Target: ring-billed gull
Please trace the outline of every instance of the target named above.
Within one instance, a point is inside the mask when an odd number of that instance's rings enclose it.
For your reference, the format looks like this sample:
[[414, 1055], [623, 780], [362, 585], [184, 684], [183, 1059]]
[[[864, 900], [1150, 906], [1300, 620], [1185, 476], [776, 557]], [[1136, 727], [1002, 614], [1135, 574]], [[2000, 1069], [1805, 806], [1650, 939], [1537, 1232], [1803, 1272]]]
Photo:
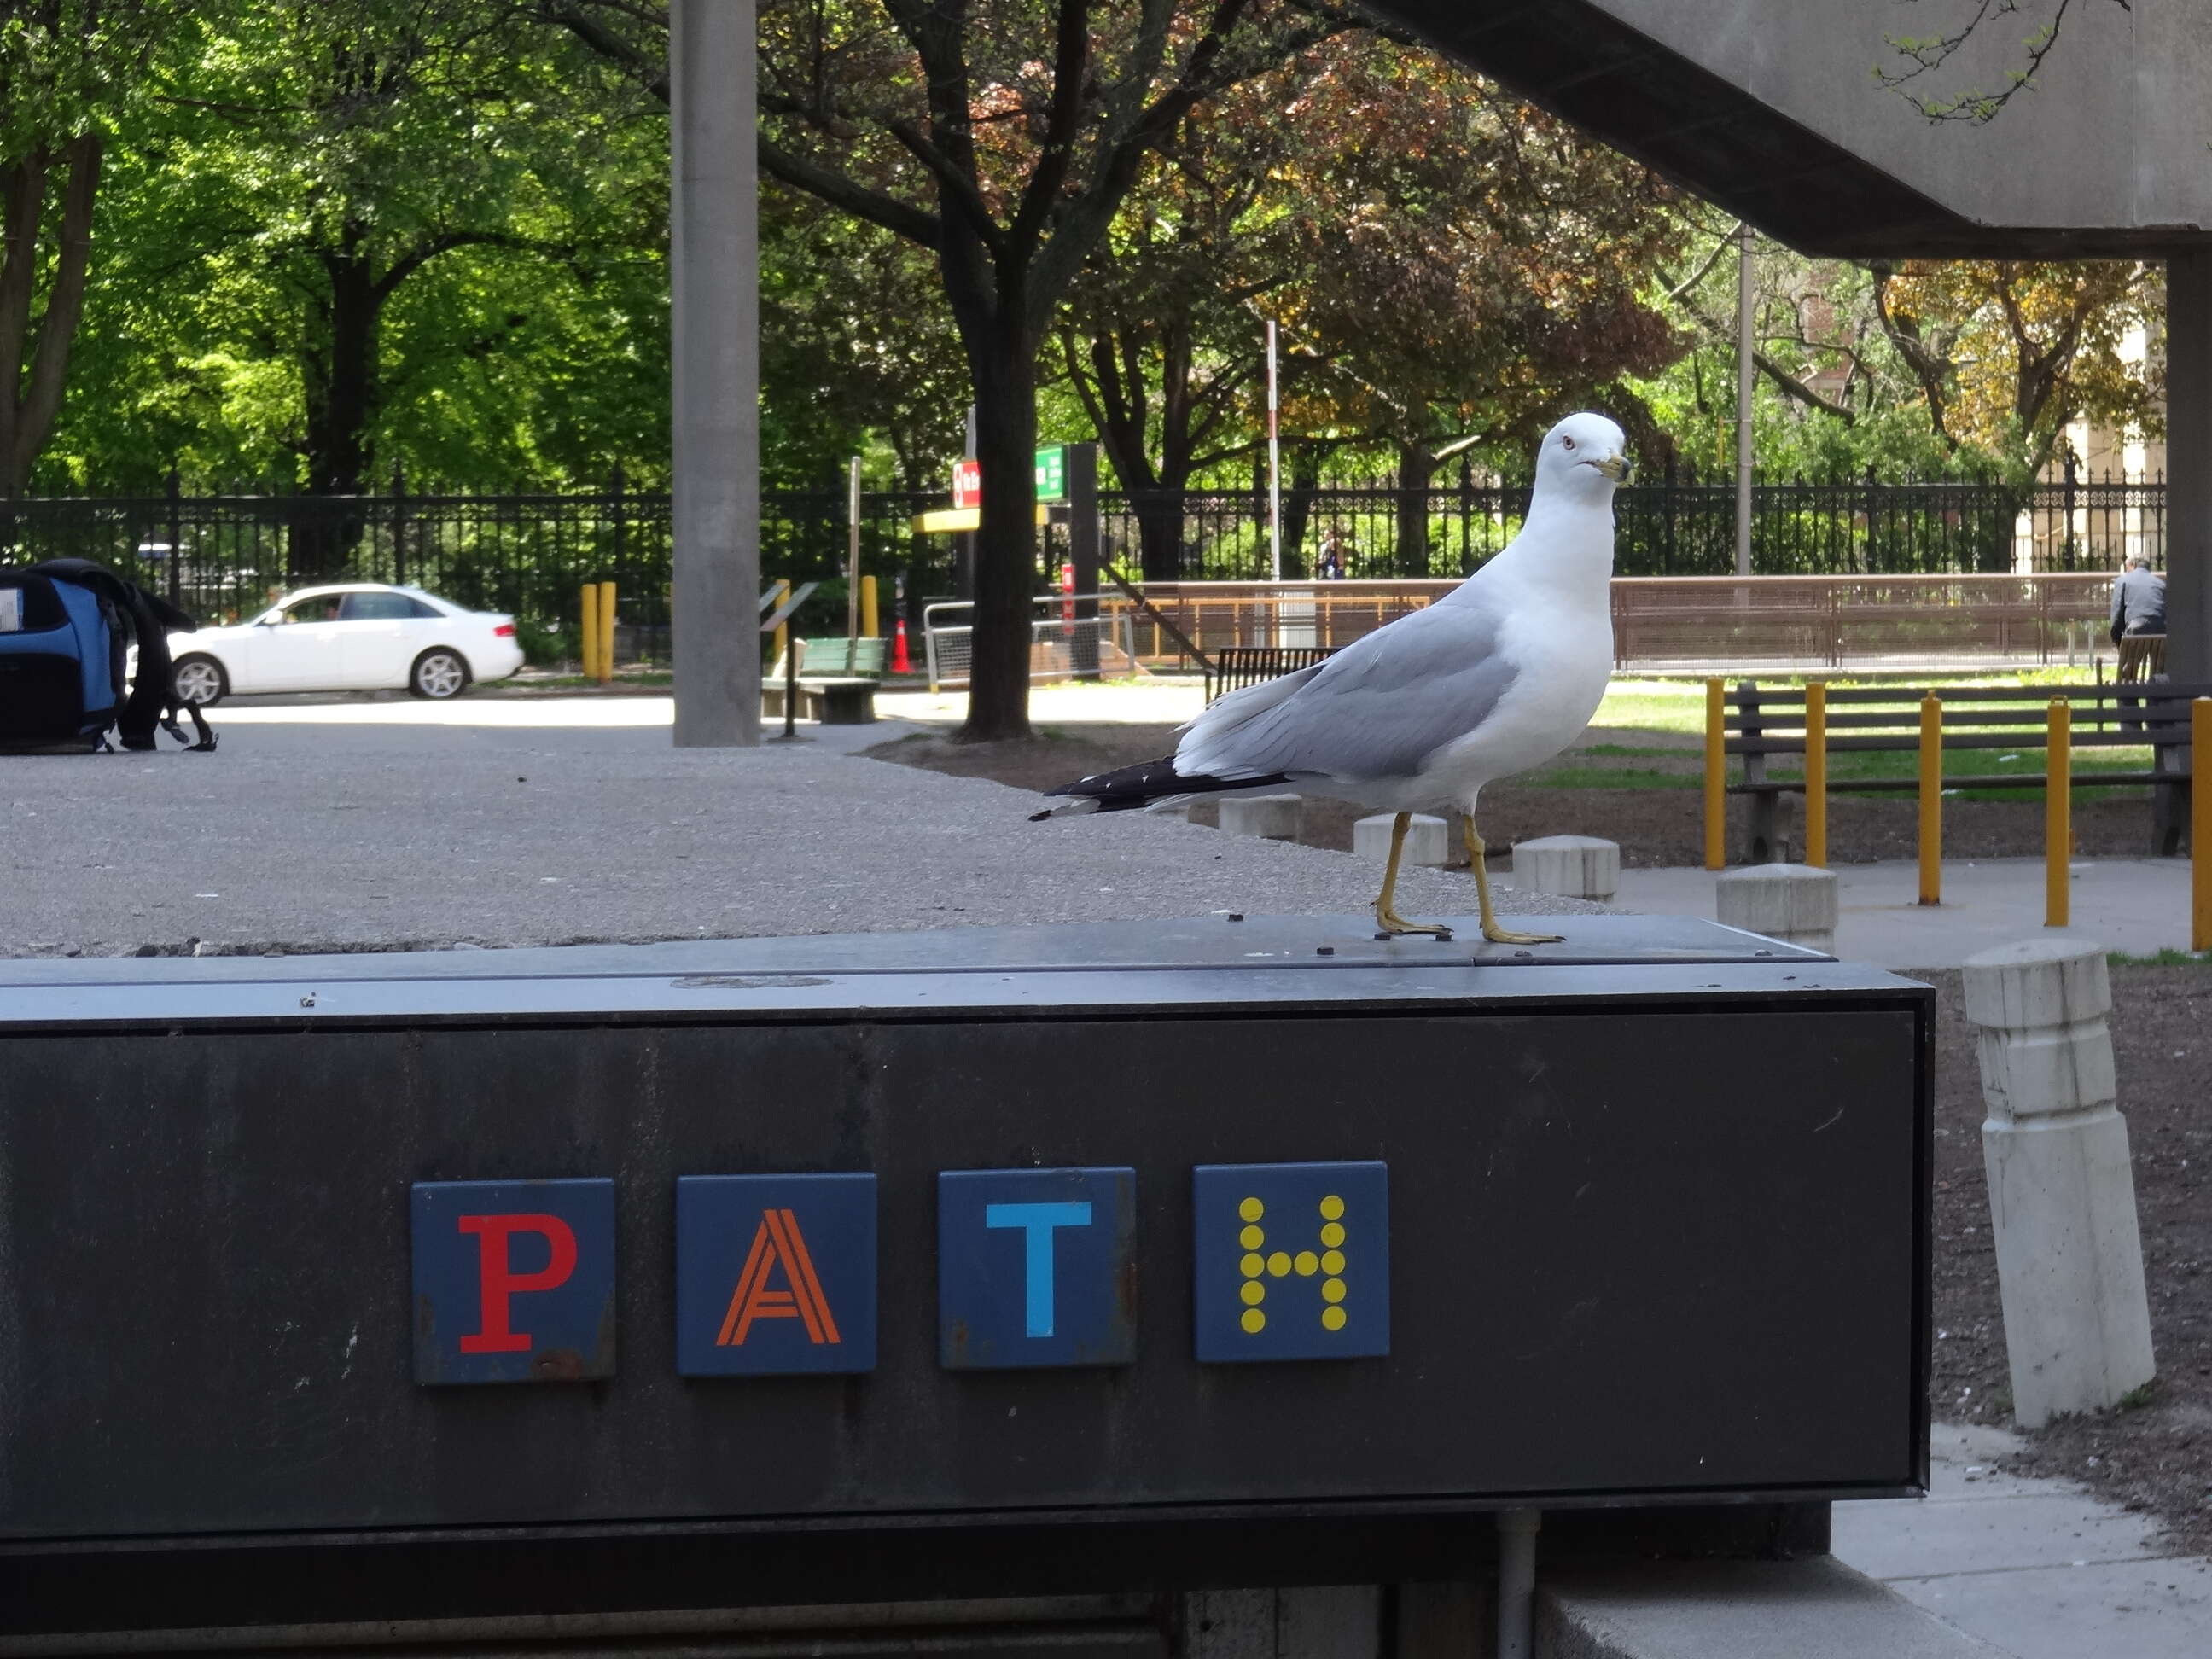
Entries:
[[1451, 936], [1444, 926], [1408, 922], [1395, 913], [1393, 893], [1411, 814], [1462, 810], [1485, 939], [1500, 944], [1555, 943], [1558, 937], [1505, 931], [1496, 923], [1474, 812], [1482, 787], [1549, 760], [1582, 733], [1603, 697], [1613, 660], [1609, 590], [1614, 544], [1613, 492], [1631, 474], [1622, 431], [1605, 416], [1584, 411], [1559, 422], [1540, 443], [1529, 511], [1516, 539], [1444, 598], [1370, 633], [1317, 665], [1223, 696], [1183, 728], [1174, 756], [1091, 776], [1048, 793], [1073, 799], [1036, 817], [1171, 805], [1197, 795], [1284, 793], [1336, 798], [1395, 814], [1389, 856], [1374, 915], [1383, 933]]

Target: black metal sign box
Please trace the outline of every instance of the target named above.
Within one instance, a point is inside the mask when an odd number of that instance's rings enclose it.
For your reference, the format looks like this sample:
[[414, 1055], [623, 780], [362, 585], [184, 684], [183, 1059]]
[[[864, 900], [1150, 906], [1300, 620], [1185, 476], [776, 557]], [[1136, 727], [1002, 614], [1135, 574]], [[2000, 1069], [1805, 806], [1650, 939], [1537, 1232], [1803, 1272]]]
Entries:
[[[1189, 1521], [1905, 1493], [1925, 1480], [1929, 991], [1705, 923], [1565, 917], [1565, 944], [1528, 950], [1370, 939], [1354, 918], [1212, 918], [1185, 922], [434, 955], [0, 965], [0, 1539], [34, 1548], [89, 1540], [663, 1525], [862, 1531], [1121, 1515]], [[605, 1270], [604, 1322], [560, 1358], [495, 1387], [424, 1361], [426, 1340], [483, 1356], [528, 1334], [572, 1245], [567, 1282]], [[807, 1206], [817, 1188], [709, 1178], [866, 1175], [870, 1239]], [[605, 1208], [562, 1223], [518, 1183], [605, 1183]], [[1103, 1320], [1111, 1342], [1039, 1359], [1039, 1275], [1060, 1262], [1042, 1317], [1048, 1336]], [[841, 1369], [729, 1372], [759, 1343]], [[1256, 1314], [1293, 1350], [1237, 1364]], [[424, 1290], [428, 1249], [462, 1277], [438, 1297]], [[993, 1318], [1004, 1328], [981, 1365], [966, 1343]], [[1327, 1165], [1310, 1190], [1279, 1170]]]

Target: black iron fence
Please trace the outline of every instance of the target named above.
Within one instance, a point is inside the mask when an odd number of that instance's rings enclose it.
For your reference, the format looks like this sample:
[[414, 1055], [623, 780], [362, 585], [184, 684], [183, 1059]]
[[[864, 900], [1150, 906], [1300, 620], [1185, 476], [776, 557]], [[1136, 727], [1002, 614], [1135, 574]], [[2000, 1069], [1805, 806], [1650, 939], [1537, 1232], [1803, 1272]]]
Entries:
[[[401, 478], [380, 494], [337, 497], [240, 491], [0, 501], [0, 559], [13, 562], [75, 554], [116, 567], [210, 620], [250, 615], [288, 587], [340, 578], [416, 583], [463, 604], [515, 613], [537, 656], [568, 652], [578, 587], [586, 581], [614, 580], [634, 649], [653, 656], [665, 646], [671, 514], [665, 492], [631, 490], [618, 475], [600, 490], [536, 493], [413, 489]], [[2136, 551], [2163, 562], [2164, 483], [2082, 478], [2026, 487], [1995, 482], [1885, 483], [1868, 478], [1759, 484], [1753, 494], [1753, 562], [1758, 574], [1835, 575], [2109, 569]], [[1456, 485], [1408, 493], [1384, 484], [1285, 491], [1282, 570], [1290, 578], [1453, 577], [1466, 574], [1513, 538], [1528, 506], [1527, 487], [1478, 483], [1464, 475]], [[1249, 491], [1102, 494], [1103, 544], [1123, 569], [1183, 580], [1251, 580], [1267, 576], [1270, 561], [1267, 496]], [[1617, 571], [1623, 575], [1724, 574], [1734, 569], [1735, 497], [1730, 484], [1676, 475], [1632, 485], [1619, 492]], [[765, 577], [821, 581], [801, 629], [842, 624], [848, 529], [843, 492], [767, 492], [763, 498], [762, 566]], [[908, 606], [961, 592], [957, 538], [913, 532], [913, 516], [943, 501], [932, 493], [873, 491], [863, 496], [862, 569], [903, 586]], [[1042, 563], [1057, 559], [1049, 537]]]

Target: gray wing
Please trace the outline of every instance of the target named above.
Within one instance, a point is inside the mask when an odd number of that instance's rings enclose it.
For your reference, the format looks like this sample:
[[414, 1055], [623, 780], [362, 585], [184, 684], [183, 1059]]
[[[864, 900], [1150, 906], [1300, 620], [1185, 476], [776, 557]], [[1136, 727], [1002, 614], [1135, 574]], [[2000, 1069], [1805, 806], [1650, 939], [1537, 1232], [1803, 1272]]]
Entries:
[[[1498, 652], [1498, 617], [1477, 602], [1428, 606], [1363, 638], [1312, 670], [1301, 671], [1297, 686], [1267, 701], [1225, 699], [1194, 722], [1176, 752], [1178, 770], [1217, 776], [1316, 774], [1351, 780], [1412, 776], [1435, 750], [1474, 731], [1490, 714], [1516, 678], [1518, 667]], [[1279, 681], [1254, 690], [1273, 690]]]

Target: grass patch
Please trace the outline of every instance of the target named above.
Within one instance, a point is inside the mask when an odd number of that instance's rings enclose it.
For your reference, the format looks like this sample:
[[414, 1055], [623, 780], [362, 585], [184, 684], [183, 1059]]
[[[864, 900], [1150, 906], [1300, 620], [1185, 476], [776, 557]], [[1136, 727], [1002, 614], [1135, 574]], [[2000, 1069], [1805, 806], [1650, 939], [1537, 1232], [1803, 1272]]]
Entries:
[[2109, 953], [2109, 961], [2114, 964], [2125, 965], [2212, 967], [2212, 952], [2195, 953], [2168, 948], [2151, 954], [2140, 955], [2115, 951]]
[[1686, 758], [1694, 761], [1700, 759], [1697, 752], [1668, 746], [1639, 746], [1613, 744], [1598, 744], [1576, 747], [1567, 752], [1577, 755], [1603, 757]]
[[1526, 775], [1516, 781], [1518, 787], [1567, 788], [1695, 790], [1703, 787], [1697, 775], [1643, 769], [1583, 768], [1559, 765]]

